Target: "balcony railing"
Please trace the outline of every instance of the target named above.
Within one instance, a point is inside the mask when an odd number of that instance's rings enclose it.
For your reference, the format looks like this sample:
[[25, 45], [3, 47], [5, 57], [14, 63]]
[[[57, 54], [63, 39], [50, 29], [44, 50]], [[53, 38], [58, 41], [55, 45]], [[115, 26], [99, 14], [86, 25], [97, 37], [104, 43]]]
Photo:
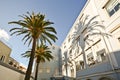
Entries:
[[99, 63], [95, 64], [95, 63], [90, 64], [88, 68], [86, 69], [81, 69], [76, 72], [76, 76], [79, 77], [77, 76], [81, 77], [79, 76], [84, 76], [98, 73], [103, 72], [109, 71], [112, 70], [111, 66], [107, 60], [106, 61]]

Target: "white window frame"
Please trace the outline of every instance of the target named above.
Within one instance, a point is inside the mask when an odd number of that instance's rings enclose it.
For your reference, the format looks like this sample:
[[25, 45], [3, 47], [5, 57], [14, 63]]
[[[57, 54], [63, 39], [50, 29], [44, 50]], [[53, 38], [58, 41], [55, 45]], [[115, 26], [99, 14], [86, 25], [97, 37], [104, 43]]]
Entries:
[[89, 66], [93, 65], [95, 62], [94, 57], [92, 52], [88, 54], [87, 57], [88, 62]]
[[[103, 49], [97, 52], [97, 62], [104, 62], [106, 59], [106, 53], [105, 49]], [[102, 55], [103, 53], [104, 57], [102, 58], [101, 54]]]
[[[115, 13], [120, 9], [120, 1], [118, 0], [109, 0], [107, 4], [105, 5], [105, 9], [106, 9], [109, 15], [110, 16], [111, 16]], [[117, 7], [118, 9], [116, 9]], [[118, 7], [119, 5], [119, 8]]]

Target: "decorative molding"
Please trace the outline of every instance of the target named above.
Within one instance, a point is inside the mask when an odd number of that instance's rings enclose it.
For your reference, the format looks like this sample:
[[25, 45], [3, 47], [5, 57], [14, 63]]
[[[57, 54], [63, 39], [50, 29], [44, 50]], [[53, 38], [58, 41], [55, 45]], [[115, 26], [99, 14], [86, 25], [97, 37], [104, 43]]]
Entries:
[[120, 28], [120, 24], [118, 24], [118, 25], [110, 30], [110, 33], [112, 33], [118, 29]]

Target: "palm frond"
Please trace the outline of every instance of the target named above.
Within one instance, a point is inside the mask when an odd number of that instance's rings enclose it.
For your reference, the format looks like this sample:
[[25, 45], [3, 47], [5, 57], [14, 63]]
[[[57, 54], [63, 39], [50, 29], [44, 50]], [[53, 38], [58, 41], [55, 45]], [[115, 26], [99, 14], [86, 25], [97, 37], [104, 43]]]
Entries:
[[25, 57], [29, 58], [31, 53], [31, 51], [25, 51], [27, 52], [20, 54], [23, 56], [21, 57]]
[[99, 16], [97, 15], [93, 17], [88, 21], [87, 25], [91, 24], [92, 21], [97, 17]]
[[44, 29], [46, 30], [54, 33], [57, 34], [56, 30], [52, 27], [45, 27]]
[[[51, 54], [52, 53], [48, 47], [48, 46], [41, 44], [41, 45], [36, 47], [35, 54], [35, 58], [37, 58], [37, 62], [45, 62], [46, 60], [49, 61], [54, 58]], [[27, 51], [25, 53], [21, 54], [24, 58], [25, 57], [29, 58], [31, 53], [31, 50]]]
[[21, 39], [26, 41], [24, 43], [25, 45], [27, 41], [29, 44], [27, 45], [30, 45], [32, 41], [32, 39], [37, 38], [37, 41], [41, 42], [42, 44], [42, 42], [46, 43], [47, 42], [51, 44], [53, 43], [50, 41], [54, 41], [55, 43], [56, 39], [59, 39], [54, 35], [58, 33], [56, 32], [55, 28], [51, 27], [48, 26], [54, 23], [49, 21], [50, 20], [45, 20], [45, 15], [41, 14], [40, 13], [36, 14], [33, 12], [30, 14], [28, 11], [27, 14], [20, 15], [18, 16], [22, 18], [22, 20], [8, 22], [8, 24], [15, 24], [20, 25], [21, 28], [13, 28], [9, 31], [12, 32], [11, 35], [16, 34], [17, 36], [19, 35], [23, 35], [25, 36]]
[[26, 42], [30, 39], [32, 39], [31, 36], [28, 36], [25, 41], [24, 44], [26, 44]]
[[43, 24], [43, 26], [47, 26], [55, 23], [48, 21], [44, 21]]

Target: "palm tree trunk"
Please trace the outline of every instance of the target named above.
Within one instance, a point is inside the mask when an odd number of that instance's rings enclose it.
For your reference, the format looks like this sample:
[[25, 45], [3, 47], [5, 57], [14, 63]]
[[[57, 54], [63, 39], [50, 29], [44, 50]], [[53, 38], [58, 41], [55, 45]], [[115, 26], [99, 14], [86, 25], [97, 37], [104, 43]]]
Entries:
[[31, 73], [33, 64], [35, 53], [36, 41], [36, 39], [33, 39], [32, 49], [29, 61], [28, 67], [26, 72], [25, 79], [23, 80], [30, 80]]
[[37, 63], [36, 66], [35, 78], [35, 80], [37, 80], [38, 73], [39, 63]]

